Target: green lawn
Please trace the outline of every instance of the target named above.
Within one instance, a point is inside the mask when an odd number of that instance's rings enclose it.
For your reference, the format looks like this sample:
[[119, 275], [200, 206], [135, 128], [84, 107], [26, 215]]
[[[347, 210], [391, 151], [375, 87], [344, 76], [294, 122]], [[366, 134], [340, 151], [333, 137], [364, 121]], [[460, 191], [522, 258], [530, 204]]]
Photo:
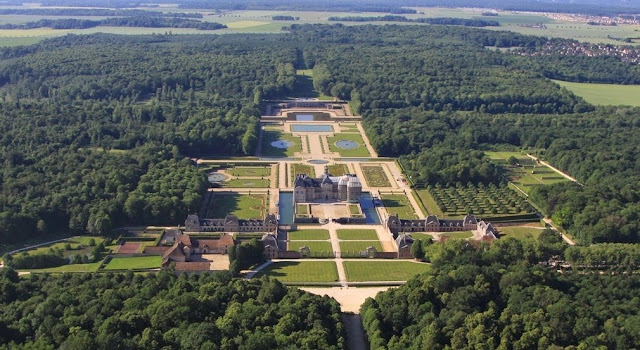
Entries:
[[384, 205], [390, 215], [398, 215], [402, 219], [416, 219], [418, 218], [409, 200], [405, 195], [391, 194], [380, 194]]
[[221, 183], [222, 187], [237, 188], [270, 188], [270, 179], [233, 179]]
[[225, 170], [232, 176], [240, 176], [238, 177], [247, 176], [254, 177], [269, 176], [271, 173], [271, 167], [269, 166], [262, 167], [242, 166], [238, 166], [231, 168]]
[[212, 202], [213, 204], [207, 209], [207, 218], [223, 218], [228, 214], [233, 214], [241, 219], [264, 218], [266, 207], [266, 195], [264, 194], [226, 194], [215, 194]]
[[588, 102], [597, 105], [623, 105], [640, 106], [640, 85], [621, 85], [609, 84], [581, 83], [567, 82], [556, 80], [552, 80], [561, 86], [566, 88], [575, 94], [583, 98]]
[[341, 240], [378, 240], [378, 235], [374, 229], [338, 229], [337, 232], [338, 238]]
[[320, 229], [315, 229], [311, 230], [302, 230], [290, 231], [288, 234], [288, 239], [291, 240], [328, 240], [330, 237], [328, 230]]
[[444, 215], [442, 211], [437, 204], [431, 195], [428, 190], [414, 190], [414, 191], [422, 201], [424, 205], [428, 215], [436, 215], [442, 218]]
[[314, 167], [306, 164], [291, 164], [290, 169], [290, 175], [292, 182], [293, 180], [297, 174], [306, 174], [311, 177], [314, 178], [316, 177]]
[[322, 252], [333, 252], [332, 246], [330, 242], [326, 241], [290, 241], [288, 244], [288, 250], [293, 251], [298, 251], [301, 247], [305, 246], [309, 247], [312, 254]]
[[356, 124], [350, 124], [342, 123], [341, 122], [340, 127], [343, 132], [359, 132], [359, 131]]
[[391, 185], [386, 174], [385, 174], [384, 170], [381, 165], [366, 166], [362, 165], [361, 168], [364, 174], [365, 179], [369, 187], [390, 187]]
[[543, 230], [543, 227], [539, 228], [525, 227], [513, 226], [511, 227], [502, 227], [498, 229], [501, 238], [504, 237], [512, 237], [517, 239], [521, 239], [526, 238], [530, 236], [537, 239]]
[[297, 204], [296, 209], [297, 207], [297, 214], [302, 215], [307, 215], [308, 213], [308, 205], [306, 204]]
[[493, 160], [506, 160], [512, 156], [520, 160], [520, 161], [525, 160], [531, 160], [524, 152], [520, 152], [500, 151], [486, 151], [484, 152], [486, 156]]
[[103, 268], [106, 270], [120, 270], [143, 269], [150, 269], [157, 268], [161, 267], [162, 257], [160, 256], [144, 256], [140, 257], [130, 257], [114, 258]]
[[433, 236], [429, 234], [416, 232], [417, 233], [410, 233], [410, 236], [415, 239], [418, 240], [429, 239], [433, 240]]
[[444, 233], [442, 234], [450, 237], [453, 239], [464, 239], [473, 237], [473, 232], [471, 231], [462, 231], [458, 232], [450, 232]]
[[77, 264], [64, 265], [60, 266], [51, 268], [31, 270], [29, 271], [33, 272], [93, 272], [97, 271], [101, 263], [102, 262], [95, 262], [97, 263]]
[[[263, 130], [262, 154], [263, 156], [282, 157], [292, 157], [295, 152], [302, 152], [302, 147], [301, 138], [288, 133], [278, 132], [280, 131]], [[293, 142], [293, 144], [291, 147], [284, 149], [277, 148], [272, 146], [271, 143], [278, 140], [283, 140]]]
[[258, 273], [255, 277], [267, 276], [276, 278], [283, 282], [334, 282], [338, 281], [338, 275], [336, 263], [332, 261], [308, 261], [292, 262], [288, 261], [286, 262], [277, 262], [270, 265]]
[[349, 204], [348, 206], [349, 214], [352, 215], [356, 215], [361, 214], [361, 210], [359, 206], [360, 205], [354, 204]]
[[383, 250], [380, 241], [377, 240], [373, 241], [340, 241], [340, 248], [342, 252], [359, 252], [364, 251], [370, 246], [375, 247], [377, 251], [382, 252]]
[[[362, 137], [359, 133], [355, 134], [351, 133], [338, 133], [333, 136], [327, 137], [327, 141], [331, 152], [337, 152], [342, 157], [369, 157], [370, 154], [365, 145]], [[353, 149], [344, 149], [336, 146], [336, 142], [340, 141], [344, 140], [356, 142], [359, 145]]]
[[[25, 251], [28, 255], [47, 254], [50, 249], [58, 249], [62, 250], [65, 256], [83, 253], [89, 250], [93, 249], [93, 247], [89, 247], [89, 240], [94, 239], [96, 246], [104, 240], [104, 238], [97, 236], [76, 236], [63, 241]], [[67, 251], [64, 247], [68, 244], [70, 244], [72, 249]], [[85, 249], [80, 250], [81, 245], [85, 246]], [[21, 252], [17, 254], [23, 254]]]
[[333, 176], [341, 176], [346, 174], [350, 172], [349, 171], [348, 168], [346, 164], [334, 164], [328, 166], [329, 173]]
[[375, 281], [404, 281], [409, 279], [413, 276], [428, 271], [430, 268], [429, 264], [406, 261], [344, 261], [344, 266], [347, 280], [352, 282]]

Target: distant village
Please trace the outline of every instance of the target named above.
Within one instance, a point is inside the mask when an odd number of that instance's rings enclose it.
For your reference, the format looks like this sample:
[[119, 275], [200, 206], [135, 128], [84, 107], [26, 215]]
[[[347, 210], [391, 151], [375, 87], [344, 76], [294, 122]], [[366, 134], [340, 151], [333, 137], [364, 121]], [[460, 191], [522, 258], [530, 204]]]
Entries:
[[513, 48], [508, 52], [524, 56], [564, 55], [569, 56], [587, 56], [591, 57], [604, 56], [609, 56], [619, 58], [622, 62], [640, 63], [640, 49], [632, 46], [620, 46], [604, 44], [596, 44], [564, 39], [554, 39], [547, 41], [544, 45], [534, 48]]

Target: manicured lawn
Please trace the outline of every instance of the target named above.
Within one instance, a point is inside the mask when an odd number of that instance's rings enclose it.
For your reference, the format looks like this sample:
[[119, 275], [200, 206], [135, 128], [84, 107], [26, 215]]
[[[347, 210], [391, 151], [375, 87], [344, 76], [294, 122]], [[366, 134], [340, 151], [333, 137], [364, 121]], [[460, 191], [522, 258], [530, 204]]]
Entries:
[[236, 166], [232, 168], [227, 169], [226, 171], [233, 176], [240, 176], [238, 177], [247, 176], [254, 177], [269, 176], [271, 173], [271, 166], [265, 167]]
[[269, 188], [270, 184], [270, 179], [233, 179], [221, 183], [222, 187], [237, 188]]
[[291, 240], [328, 240], [330, 237], [328, 230], [320, 229], [316, 229], [312, 230], [302, 230], [290, 231], [288, 234], [288, 239]]
[[223, 218], [228, 214], [233, 214], [237, 216], [241, 219], [264, 218], [266, 206], [266, 194], [224, 194], [215, 194], [212, 202], [213, 204], [207, 209], [207, 217], [212, 218]]
[[384, 205], [390, 215], [398, 215], [402, 219], [417, 219], [417, 216], [411, 204], [408, 199], [405, 195], [389, 194], [382, 194], [381, 196]]
[[359, 131], [356, 124], [348, 124], [344, 123], [346, 124], [340, 124], [340, 127], [343, 132], [359, 132]]
[[471, 231], [463, 231], [459, 232], [450, 232], [444, 233], [442, 234], [450, 237], [453, 239], [464, 239], [473, 237], [473, 232]]
[[43, 269], [31, 270], [33, 272], [93, 272], [97, 271], [101, 263], [99, 262], [95, 262], [97, 263], [77, 264], [64, 265], [57, 267]]
[[623, 105], [640, 106], [640, 85], [621, 85], [609, 84], [581, 83], [567, 82], [556, 80], [552, 80], [561, 86], [566, 88], [575, 94], [583, 98], [588, 102], [597, 105]]
[[433, 236], [429, 234], [425, 233], [410, 233], [410, 236], [416, 240], [430, 239], [433, 240]]
[[486, 151], [484, 152], [486, 156], [493, 160], [506, 160], [510, 158], [512, 156], [520, 160], [530, 160], [530, 158], [523, 152], [519, 152], [499, 151]]
[[145, 256], [141, 257], [130, 257], [114, 258], [103, 268], [106, 270], [119, 270], [142, 269], [150, 269], [157, 268], [161, 267], [162, 257], [160, 256]]
[[444, 215], [442, 211], [434, 200], [430, 193], [426, 190], [413, 190], [421, 200], [424, 205], [428, 215], [436, 215], [443, 218]]
[[543, 230], [543, 228], [522, 227], [516, 226], [510, 227], [502, 227], [498, 229], [501, 238], [506, 237], [512, 237], [517, 239], [521, 239], [526, 238], [530, 236], [537, 239]]
[[349, 214], [352, 215], [356, 215], [361, 214], [361, 211], [359, 205], [355, 204], [349, 204], [348, 206]]
[[344, 261], [344, 266], [347, 280], [352, 282], [375, 281], [404, 281], [409, 279], [415, 275], [428, 271], [430, 268], [429, 264], [406, 261]]
[[[355, 134], [351, 133], [338, 133], [331, 137], [327, 137], [327, 141], [331, 152], [335, 152], [339, 153], [341, 157], [369, 157], [370, 154], [365, 145], [362, 137], [359, 133]], [[341, 140], [352, 141], [358, 144], [357, 148], [349, 149], [344, 149], [336, 146], [336, 142], [341, 141]]]
[[[301, 141], [300, 137], [294, 136], [289, 133], [285, 133], [277, 131], [263, 130], [263, 134], [262, 153], [263, 156], [282, 157], [292, 157], [295, 152], [301, 152], [302, 150]], [[278, 140], [283, 140], [293, 142], [293, 144], [291, 147], [284, 149], [277, 148], [272, 146], [271, 143]]]
[[328, 166], [329, 173], [333, 176], [341, 176], [346, 174], [350, 172], [349, 171], [348, 168], [346, 164], [334, 164]]
[[288, 261], [286, 262], [277, 262], [270, 265], [258, 273], [255, 277], [267, 276], [276, 278], [283, 282], [334, 282], [338, 281], [338, 275], [336, 263], [332, 261], [308, 261], [292, 262]]
[[390, 187], [391, 185], [386, 174], [385, 174], [384, 170], [381, 165], [366, 166], [362, 165], [361, 168], [364, 174], [367, 184], [371, 187]]
[[304, 204], [299, 204], [296, 206], [297, 210], [297, 214], [301, 215], [305, 215], [308, 214], [308, 205]]
[[365, 251], [368, 247], [372, 246], [376, 248], [376, 250], [380, 252], [383, 251], [380, 241], [376, 240], [374, 241], [340, 241], [340, 248], [342, 252], [358, 252]]
[[326, 242], [320, 241], [290, 241], [288, 244], [288, 250], [293, 251], [298, 251], [301, 247], [306, 246], [310, 248], [311, 254], [322, 252], [331, 252], [333, 251], [331, 243], [327, 241]]
[[338, 229], [337, 232], [338, 238], [341, 240], [378, 240], [378, 235], [374, 229]]
[[293, 180], [297, 174], [306, 174], [311, 177], [314, 178], [316, 177], [314, 167], [309, 165], [303, 164], [291, 164], [290, 171], [290, 176], [292, 180], [293, 182]]

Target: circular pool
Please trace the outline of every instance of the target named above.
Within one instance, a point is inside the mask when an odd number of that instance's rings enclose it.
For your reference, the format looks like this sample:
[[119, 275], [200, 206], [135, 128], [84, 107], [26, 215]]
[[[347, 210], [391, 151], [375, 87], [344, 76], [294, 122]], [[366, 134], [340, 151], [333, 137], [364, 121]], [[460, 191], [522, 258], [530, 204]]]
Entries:
[[326, 164], [330, 161], [319, 159], [312, 159], [314, 160], [309, 160], [308, 163], [313, 164]]
[[271, 146], [277, 148], [282, 149], [286, 149], [293, 146], [294, 144], [293, 142], [285, 140], [276, 140], [271, 143]]
[[338, 148], [345, 149], [354, 149], [358, 147], [359, 145], [358, 143], [353, 141], [347, 140], [341, 140], [334, 143]]
[[224, 175], [220, 173], [214, 172], [212, 172], [207, 175], [207, 178], [210, 183], [217, 183], [222, 182], [228, 178]]

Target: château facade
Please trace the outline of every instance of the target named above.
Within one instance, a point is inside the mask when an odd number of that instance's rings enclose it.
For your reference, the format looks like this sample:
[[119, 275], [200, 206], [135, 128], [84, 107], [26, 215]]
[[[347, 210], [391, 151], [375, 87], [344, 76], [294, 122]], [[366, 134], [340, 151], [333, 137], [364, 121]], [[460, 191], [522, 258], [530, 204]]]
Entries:
[[297, 174], [294, 181], [294, 203], [300, 203], [318, 201], [334, 201], [359, 202], [362, 191], [362, 184], [356, 175], [348, 174], [338, 177], [331, 176], [328, 171], [328, 167], [325, 167], [324, 174], [319, 178], [312, 178], [305, 174]]

